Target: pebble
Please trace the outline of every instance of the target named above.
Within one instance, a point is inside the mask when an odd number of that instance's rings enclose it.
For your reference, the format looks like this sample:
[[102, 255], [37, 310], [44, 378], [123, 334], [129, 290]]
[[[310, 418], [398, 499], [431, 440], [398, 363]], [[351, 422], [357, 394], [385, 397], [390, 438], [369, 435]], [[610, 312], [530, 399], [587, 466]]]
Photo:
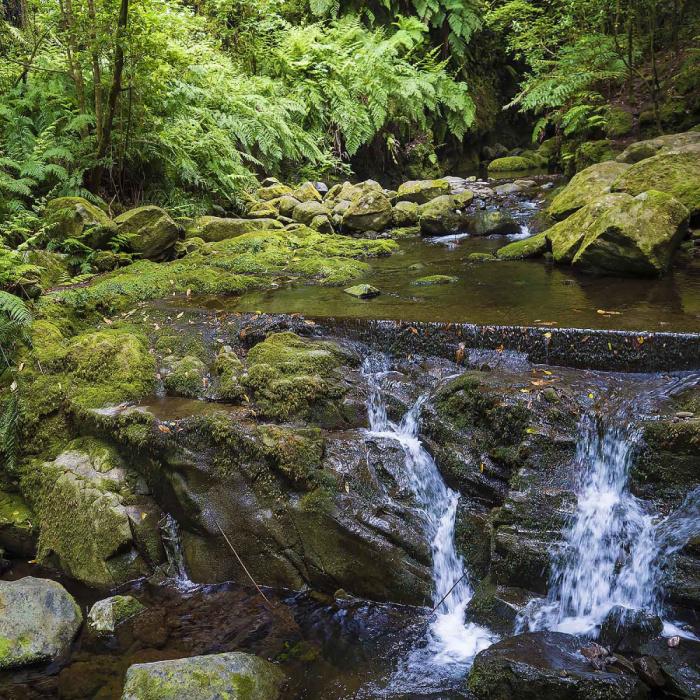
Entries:
[[680, 636], [675, 635], [669, 638], [667, 643], [669, 647], [673, 648], [674, 647], [678, 647], [680, 643], [681, 639]]

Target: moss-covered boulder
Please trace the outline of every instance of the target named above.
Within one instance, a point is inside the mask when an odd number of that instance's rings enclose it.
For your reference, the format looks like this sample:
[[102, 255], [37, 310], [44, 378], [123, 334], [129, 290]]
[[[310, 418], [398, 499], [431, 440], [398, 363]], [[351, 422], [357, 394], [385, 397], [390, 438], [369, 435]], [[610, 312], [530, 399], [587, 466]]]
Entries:
[[519, 230], [519, 224], [506, 212], [498, 210], [484, 210], [476, 213], [468, 219], [468, 232], [472, 235], [478, 236], [497, 235], [505, 235], [517, 233]]
[[52, 660], [67, 651], [82, 623], [82, 613], [72, 596], [57, 582], [45, 579], [28, 577], [15, 581], [0, 581], [0, 669], [5, 669], [24, 666]]
[[240, 381], [254, 394], [255, 404], [263, 416], [278, 419], [307, 416], [315, 408], [321, 408], [320, 404], [334, 401], [343, 397], [346, 391], [335, 370], [345, 362], [356, 364], [357, 360], [332, 343], [308, 341], [289, 331], [272, 335], [252, 349], [247, 357], [248, 373]]
[[285, 196], [293, 195], [293, 189], [278, 182], [274, 182], [265, 187], [260, 188], [255, 192], [258, 198], [263, 201], [270, 201]]
[[124, 234], [130, 236], [128, 242], [129, 248], [143, 258], [156, 261], [162, 260], [168, 257], [179, 237], [179, 227], [163, 209], [155, 206], [143, 206], [128, 211], [122, 214], [115, 219], [120, 235]]
[[276, 218], [280, 213], [275, 205], [280, 199], [262, 202], [256, 202], [254, 201], [249, 203], [246, 208], [246, 214], [248, 218]]
[[216, 242], [254, 232], [277, 229], [282, 229], [283, 225], [275, 219], [248, 219], [224, 218], [209, 216], [203, 216], [195, 220], [195, 226], [187, 230], [187, 237], [198, 237], [207, 242]]
[[574, 636], [557, 632], [536, 632], [517, 635], [496, 643], [477, 655], [467, 680], [468, 689], [480, 700], [589, 700], [644, 700], [650, 696], [650, 689], [632, 672], [623, 667], [605, 672], [595, 669], [580, 652], [588, 643], [583, 643]]
[[683, 204], [689, 210], [692, 218], [700, 215], [700, 142], [667, 151], [646, 159], [630, 167], [615, 179], [611, 187], [612, 191], [625, 192], [634, 196], [652, 189], [668, 193]]
[[445, 275], [437, 274], [419, 278], [413, 281], [412, 284], [418, 286], [426, 286], [448, 284], [459, 281], [457, 277]]
[[360, 299], [369, 299], [377, 296], [381, 293], [379, 289], [367, 284], [360, 284], [343, 290], [345, 293]]
[[169, 356], [164, 359], [161, 371], [163, 378], [163, 385], [169, 395], [195, 398], [201, 396], [205, 393], [208, 382], [208, 369], [204, 362], [197, 357], [186, 355], [185, 357]]
[[292, 218], [297, 222], [309, 226], [316, 216], [323, 216], [330, 219], [331, 213], [326, 206], [319, 201], [313, 200], [308, 201], [297, 204], [292, 213]]
[[518, 260], [542, 256], [547, 251], [549, 243], [545, 232], [539, 234], [520, 240], [515, 241], [501, 248], [495, 253], [499, 260]]
[[275, 206], [279, 214], [286, 217], [292, 218], [295, 207], [302, 203], [297, 199], [290, 195], [286, 195], [269, 202]]
[[546, 235], [551, 244], [554, 258], [557, 262], [568, 263], [585, 271], [606, 274], [619, 274], [637, 276], [653, 276], [661, 274], [667, 270], [674, 254], [687, 230], [689, 214], [687, 209], [670, 195], [652, 190], [634, 197], [621, 193], [609, 194], [598, 198], [568, 218], [548, 230]]
[[632, 131], [634, 124], [634, 119], [631, 113], [618, 108], [611, 108], [606, 117], [606, 133], [609, 138], [618, 138], [627, 135]]
[[444, 195], [449, 195], [451, 190], [449, 180], [438, 179], [436, 180], [430, 180], [410, 181], [400, 185], [397, 194], [397, 200], [400, 202], [412, 202], [421, 205], [426, 203], [437, 197]]
[[307, 181], [294, 191], [292, 195], [302, 203], [311, 201], [320, 202], [322, 198], [314, 183]]
[[470, 218], [467, 208], [473, 198], [473, 193], [468, 191], [460, 195], [442, 195], [421, 206], [419, 210], [419, 225], [422, 233], [432, 235], [444, 235], [466, 231]]
[[541, 166], [526, 158], [521, 156], [506, 156], [508, 157], [498, 158], [490, 162], [488, 166], [489, 172], [512, 172], [536, 169]]
[[662, 154], [674, 149], [693, 144], [700, 143], [700, 132], [696, 131], [692, 131], [683, 133], [663, 135], [658, 137], [633, 143], [626, 147], [624, 151], [617, 156], [616, 160], [623, 163], [632, 164], [636, 163], [656, 155]]
[[275, 700], [279, 698], [286, 676], [273, 664], [257, 656], [237, 652], [133, 665], [127, 671], [122, 700], [178, 700], [184, 698], [203, 700]]
[[357, 198], [343, 214], [342, 221], [344, 228], [355, 231], [382, 231], [390, 226], [392, 219], [392, 207], [388, 198], [383, 194], [368, 193]]
[[108, 636], [114, 633], [117, 627], [129, 619], [145, 611], [146, 607], [137, 600], [131, 596], [116, 595], [96, 602], [89, 611], [87, 622], [91, 632], [99, 636]]
[[55, 460], [47, 462], [35, 461], [27, 469], [20, 484], [36, 511], [39, 534], [37, 561], [55, 565], [67, 575], [92, 587], [108, 589], [150, 572], [152, 566], [162, 563], [164, 557], [160, 539], [158, 522], [162, 514], [148, 494], [145, 484], [127, 465], [117, 452], [106, 443], [91, 439], [81, 439], [72, 443]]
[[417, 203], [410, 201], [398, 201], [393, 208], [393, 225], [397, 227], [409, 227], [417, 224], [419, 216], [419, 206]]
[[621, 150], [617, 143], [610, 140], [604, 139], [602, 140], [592, 141], [586, 142], [578, 146], [575, 152], [574, 159], [575, 169], [578, 172], [593, 164], [614, 160]]
[[64, 197], [51, 200], [47, 203], [43, 217], [50, 228], [51, 237], [61, 240], [72, 238], [80, 239], [87, 246], [94, 249], [104, 248], [114, 236], [117, 231], [117, 225], [96, 205], [81, 197]]
[[561, 221], [595, 199], [611, 191], [612, 183], [630, 167], [624, 163], [608, 162], [591, 165], [575, 175], [564, 189], [555, 197], [550, 206], [548, 212], [556, 221]]
[[219, 352], [213, 366], [213, 374], [215, 379], [214, 388], [214, 392], [215, 398], [222, 400], [233, 401], [242, 399], [245, 395], [245, 390], [240, 381], [245, 368], [243, 364], [231, 346], [225, 345]]

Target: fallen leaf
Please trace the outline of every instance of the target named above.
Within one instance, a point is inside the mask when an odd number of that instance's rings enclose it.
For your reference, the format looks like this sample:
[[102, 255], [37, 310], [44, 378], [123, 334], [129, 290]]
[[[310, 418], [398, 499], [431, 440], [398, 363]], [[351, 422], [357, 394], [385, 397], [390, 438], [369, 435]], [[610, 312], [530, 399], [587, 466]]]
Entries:
[[349, 493], [349, 483], [347, 482], [346, 481], [344, 485], [346, 493]]
[[107, 325], [111, 325], [112, 323], [113, 322], [109, 319], [105, 317], [103, 320]]
[[184, 314], [184, 312], [180, 312], [176, 317], [177, 319], [181, 318]]
[[586, 336], [580, 341], [583, 343], [587, 342], [588, 341], [590, 336]]
[[483, 473], [484, 471], [484, 464], [485, 463], [481, 462], [480, 467], [480, 472]]
[[544, 337], [548, 339], [552, 337], [552, 336], [551, 332], [548, 332], [544, 334]]
[[159, 424], [158, 427], [159, 430], [164, 433], [170, 434], [172, 432], [171, 431], [167, 426]]
[[186, 291], [186, 295], [188, 298], [191, 294], [191, 290], [189, 287]]
[[496, 348], [496, 352], [501, 353], [503, 353], [504, 349], [504, 345], [502, 344]]
[[146, 518], [147, 516], [148, 515], [144, 512], [142, 512], [141, 515], [142, 520]]

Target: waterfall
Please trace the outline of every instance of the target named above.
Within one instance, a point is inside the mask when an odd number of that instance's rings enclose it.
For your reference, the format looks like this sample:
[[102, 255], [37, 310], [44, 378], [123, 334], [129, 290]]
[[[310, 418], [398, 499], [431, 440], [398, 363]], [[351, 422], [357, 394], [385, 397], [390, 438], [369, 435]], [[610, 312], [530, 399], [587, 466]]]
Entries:
[[587, 417], [582, 421], [574, 468], [579, 475], [578, 504], [570, 523], [563, 533], [563, 545], [554, 558], [550, 576], [550, 589], [546, 601], [533, 601], [519, 618], [519, 630], [552, 629], [568, 633], [596, 636], [600, 625], [612, 607], [618, 605], [631, 610], [642, 610], [654, 614], [662, 614], [660, 583], [661, 565], [666, 557], [700, 531], [697, 494], [691, 494], [683, 507], [667, 518], [659, 520], [628, 489], [628, 475], [639, 433], [628, 426]]
[[410, 670], [417, 675], [420, 668], [455, 665], [455, 672], [463, 672], [477, 653], [495, 641], [494, 635], [484, 628], [473, 624], [465, 624], [465, 609], [473, 593], [468, 578], [464, 575], [464, 562], [454, 548], [455, 516], [459, 498], [458, 494], [446, 486], [433, 459], [425, 449], [418, 436], [420, 411], [426, 399], [425, 395], [419, 398], [398, 425], [387, 419], [385, 400], [381, 390], [381, 382], [388, 368], [388, 363], [369, 359], [363, 364], [363, 374], [367, 377], [370, 387], [369, 416], [370, 429], [369, 435], [393, 440], [402, 447], [405, 457], [405, 468], [410, 488], [423, 513], [426, 533], [432, 552], [433, 598], [437, 610], [428, 632], [427, 646], [414, 652], [408, 663]]
[[178, 588], [185, 590], [196, 586], [190, 580], [187, 573], [181, 546], [180, 532], [180, 528], [178, 523], [172, 515], [166, 514], [159, 524], [161, 529], [161, 536], [166, 554], [167, 564], [166, 572], [169, 578], [175, 581]]

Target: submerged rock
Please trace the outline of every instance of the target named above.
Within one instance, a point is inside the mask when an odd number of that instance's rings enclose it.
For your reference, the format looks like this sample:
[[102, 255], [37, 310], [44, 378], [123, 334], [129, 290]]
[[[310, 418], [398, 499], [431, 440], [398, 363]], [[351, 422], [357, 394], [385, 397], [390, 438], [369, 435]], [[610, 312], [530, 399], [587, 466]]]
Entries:
[[505, 212], [496, 210], [479, 212], [469, 219], [468, 228], [469, 233], [476, 236], [499, 235], [506, 235], [518, 232], [519, 226], [515, 220]]
[[96, 205], [81, 197], [63, 197], [51, 200], [47, 203], [44, 213], [44, 218], [51, 229], [51, 236], [57, 239], [78, 238], [90, 248], [97, 249], [105, 247], [117, 232], [117, 225]]
[[144, 206], [127, 211], [116, 218], [115, 222], [118, 226], [119, 235], [125, 234], [131, 236], [128, 241], [128, 247], [142, 258], [157, 261], [166, 259], [180, 236], [180, 229], [170, 216], [161, 208], [154, 206]]
[[127, 672], [122, 700], [172, 700], [184, 698], [195, 700], [273, 700], [279, 697], [286, 678], [279, 668], [262, 658], [249, 654], [234, 652], [151, 663], [132, 665]]
[[546, 235], [551, 243], [554, 260], [570, 264], [588, 272], [650, 276], [659, 275], [667, 270], [688, 226], [688, 210], [669, 194], [650, 190], [635, 197], [621, 193], [607, 194], [591, 202], [564, 221], [547, 230]]
[[574, 636], [556, 632], [537, 632], [518, 635], [497, 643], [477, 655], [467, 680], [468, 689], [480, 700], [599, 700], [643, 700], [649, 697], [649, 689], [636, 675], [621, 672], [616, 668], [614, 673], [595, 670], [581, 654], [582, 643]]
[[426, 286], [447, 284], [457, 282], [459, 278], [446, 275], [431, 275], [420, 278], [413, 281], [412, 284], [418, 286]]
[[118, 595], [101, 600], [94, 604], [90, 610], [87, 621], [89, 627], [92, 632], [101, 636], [107, 636], [113, 633], [117, 627], [132, 617], [146, 610], [145, 606], [131, 596], [122, 596]]
[[600, 196], [610, 192], [614, 181], [629, 169], [628, 165], [609, 161], [593, 165], [576, 174], [562, 191], [555, 197], [550, 206], [548, 212], [555, 220], [560, 221], [565, 219]]
[[82, 615], [79, 607], [65, 589], [57, 582], [45, 579], [28, 577], [15, 581], [0, 581], [0, 669], [22, 666], [52, 660], [68, 649], [82, 622]]
[[535, 593], [519, 588], [495, 585], [486, 578], [477, 588], [466, 609], [466, 620], [479, 623], [502, 635], [512, 634], [518, 614], [526, 607], [529, 602], [538, 597]]

